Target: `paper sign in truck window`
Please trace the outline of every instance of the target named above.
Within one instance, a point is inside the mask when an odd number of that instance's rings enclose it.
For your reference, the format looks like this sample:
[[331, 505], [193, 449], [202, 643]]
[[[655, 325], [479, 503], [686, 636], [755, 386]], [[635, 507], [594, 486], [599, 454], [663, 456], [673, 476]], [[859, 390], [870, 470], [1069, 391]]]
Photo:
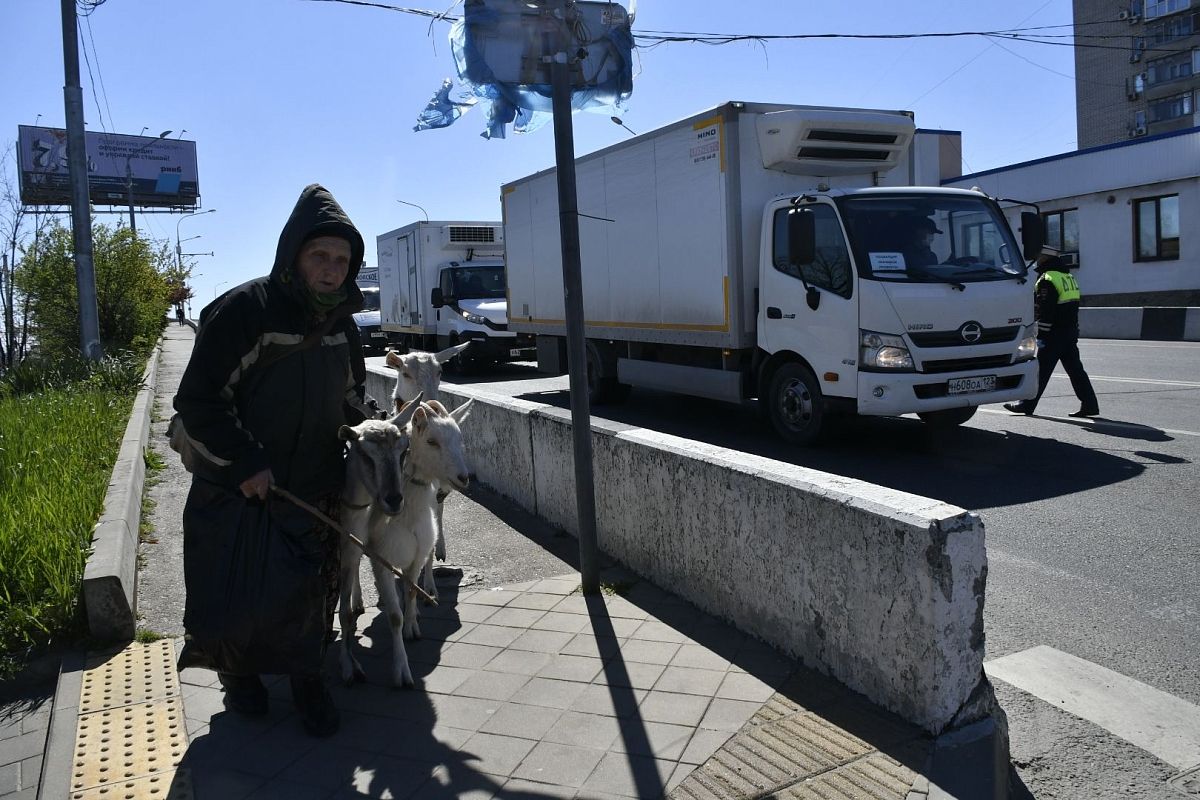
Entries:
[[899, 252], [869, 252], [871, 270], [905, 269], [906, 266], [903, 254]]

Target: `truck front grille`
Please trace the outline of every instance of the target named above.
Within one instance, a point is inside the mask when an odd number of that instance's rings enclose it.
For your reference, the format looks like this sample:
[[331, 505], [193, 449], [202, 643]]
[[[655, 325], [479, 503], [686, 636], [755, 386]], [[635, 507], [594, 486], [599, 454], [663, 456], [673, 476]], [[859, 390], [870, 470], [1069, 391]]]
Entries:
[[1008, 367], [1012, 361], [1011, 355], [1006, 355], [940, 360], [923, 361], [922, 372], [932, 374]]
[[[915, 333], [909, 332], [910, 339], [917, 347], [924, 348], [950, 347], [962, 346], [967, 343], [963, 340], [958, 330]], [[1006, 326], [991, 328], [983, 328], [980, 339], [969, 344], [990, 344], [1014, 341], [1021, 330], [1020, 326]]]

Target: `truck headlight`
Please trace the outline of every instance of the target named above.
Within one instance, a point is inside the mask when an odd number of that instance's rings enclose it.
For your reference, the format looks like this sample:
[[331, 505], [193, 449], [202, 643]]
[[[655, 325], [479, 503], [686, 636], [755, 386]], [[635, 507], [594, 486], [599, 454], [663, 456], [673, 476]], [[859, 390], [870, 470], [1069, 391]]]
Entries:
[[860, 330], [860, 364], [864, 367], [883, 370], [913, 370], [913, 359], [902, 337]]
[[1022, 339], [1018, 345], [1013, 361], [1014, 364], [1021, 363], [1037, 358], [1037, 341], [1036, 337], [1030, 336]]
[[476, 314], [468, 312], [462, 312], [462, 315], [467, 322], [478, 325], [485, 325], [488, 321], [486, 317]]

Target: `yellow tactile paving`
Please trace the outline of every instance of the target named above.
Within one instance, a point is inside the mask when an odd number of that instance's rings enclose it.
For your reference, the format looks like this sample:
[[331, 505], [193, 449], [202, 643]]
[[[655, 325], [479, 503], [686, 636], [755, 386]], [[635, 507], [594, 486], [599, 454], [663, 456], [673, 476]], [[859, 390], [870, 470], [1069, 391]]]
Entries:
[[180, 689], [174, 662], [174, 648], [169, 640], [149, 644], [131, 643], [121, 651], [90, 654], [83, 677], [71, 779], [71, 800], [102, 798], [109, 800], [151, 800], [169, 797], [175, 800], [191, 798], [191, 780], [186, 770], [177, 770], [188, 746]]
[[72, 793], [71, 800], [169, 800], [195, 800], [188, 769], [184, 768], [167, 773], [161, 773], [116, 784], [112, 784]]
[[133, 643], [118, 652], [90, 654], [82, 680], [80, 714], [104, 709], [180, 695], [180, 690], [174, 660], [174, 650], [169, 640], [161, 640], [150, 644]]

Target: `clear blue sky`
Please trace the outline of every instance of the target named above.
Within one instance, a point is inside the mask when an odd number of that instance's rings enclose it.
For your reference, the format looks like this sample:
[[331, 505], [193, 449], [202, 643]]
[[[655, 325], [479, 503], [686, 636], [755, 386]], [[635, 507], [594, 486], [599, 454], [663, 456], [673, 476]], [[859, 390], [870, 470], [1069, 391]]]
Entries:
[[[196, 257], [194, 314], [219, 290], [269, 271], [280, 230], [304, 184], [320, 181], [332, 191], [365, 236], [368, 266], [375, 266], [375, 236], [421, 218], [418, 211], [395, 200], [420, 204], [433, 219], [499, 219], [499, 185], [554, 164], [553, 135], [549, 126], [531, 134], [490, 141], [481, 138], [483, 112], [476, 108], [448, 129], [414, 133], [413, 122], [443, 78], [454, 75], [446, 23], [367, 7], [291, 0], [107, 0], [82, 26], [92, 71], [81, 61], [87, 129], [133, 134], [171, 129], [197, 142], [202, 207], [218, 210], [180, 223], [185, 252], [214, 251], [215, 257]], [[731, 99], [913, 110], [919, 127], [962, 130], [964, 171], [972, 172], [1075, 149], [1074, 66], [1070, 47], [963, 38], [884, 41], [814, 40], [719, 46], [675, 43], [638, 51], [634, 93], [623, 119], [638, 134]], [[868, 0], [822, 3], [799, 0], [641, 0], [634, 29], [734, 33], [912, 33], [1064, 25], [1071, 23], [1071, 0], [930, 3], [925, 0]], [[64, 125], [60, 4], [51, 0], [1, 0], [0, 51], [6, 77], [0, 84], [0, 144], [13, 152], [19, 124]], [[603, 113], [575, 114], [576, 153], [582, 155], [629, 136]], [[178, 215], [138, 215], [138, 232], [174, 243]], [[447, 0], [428, 5], [406, 0], [405, 5], [444, 11]], [[111, 225], [121, 217], [101, 215]]]

